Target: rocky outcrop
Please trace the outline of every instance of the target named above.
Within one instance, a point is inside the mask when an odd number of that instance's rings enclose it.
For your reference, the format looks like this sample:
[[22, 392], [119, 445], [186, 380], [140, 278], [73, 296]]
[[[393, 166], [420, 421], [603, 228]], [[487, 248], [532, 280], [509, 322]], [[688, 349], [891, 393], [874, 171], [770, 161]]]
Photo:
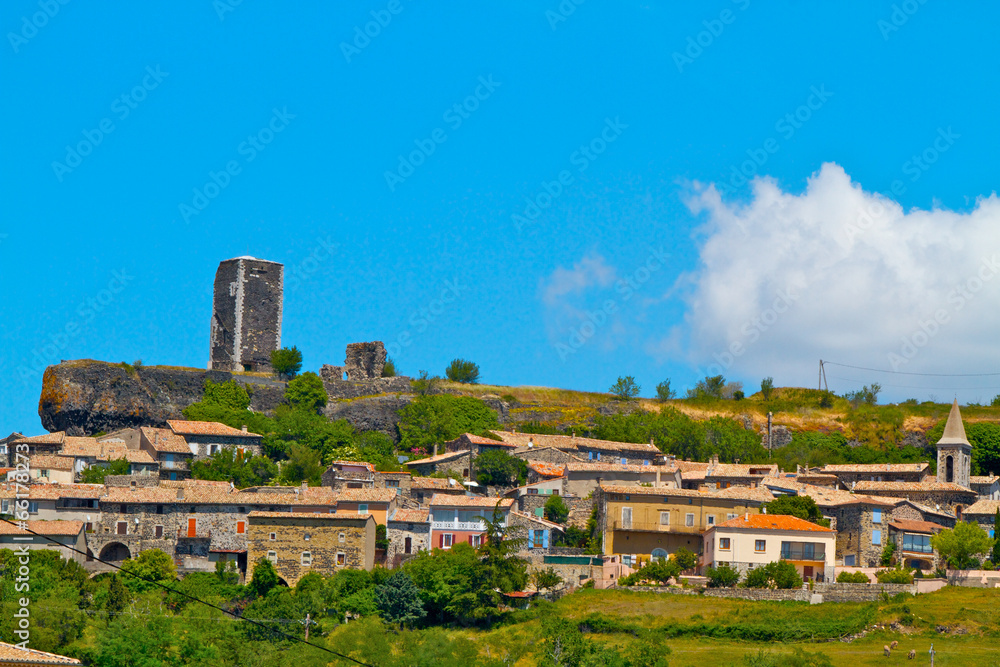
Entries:
[[331, 401], [324, 407], [323, 414], [331, 420], [344, 419], [350, 423], [359, 431], [379, 431], [391, 437], [395, 443], [399, 441], [399, 434], [397, 426], [400, 419], [399, 411], [413, 400], [413, 395], [398, 395], [376, 396], [349, 400]]
[[70, 435], [86, 435], [137, 426], [166, 426], [166, 419], [183, 419], [182, 410], [202, 398], [205, 378], [220, 382], [234, 379], [247, 385], [251, 392], [251, 408], [260, 412], [269, 412], [283, 401], [284, 383], [264, 378], [236, 375], [226, 372], [174, 367], [137, 367], [91, 360], [75, 360], [48, 367], [45, 372], [39, 406], [39, 414], [43, 427], [50, 431], [65, 431]]

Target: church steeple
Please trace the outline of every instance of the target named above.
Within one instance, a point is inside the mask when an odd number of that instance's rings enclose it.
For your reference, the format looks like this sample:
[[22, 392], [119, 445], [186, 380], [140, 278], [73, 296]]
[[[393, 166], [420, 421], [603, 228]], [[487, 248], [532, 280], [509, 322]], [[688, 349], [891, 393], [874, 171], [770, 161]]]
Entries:
[[956, 398], [952, 406], [941, 438], [937, 444], [937, 481], [954, 483], [967, 488], [971, 488], [970, 484], [971, 462], [971, 445], [967, 438]]

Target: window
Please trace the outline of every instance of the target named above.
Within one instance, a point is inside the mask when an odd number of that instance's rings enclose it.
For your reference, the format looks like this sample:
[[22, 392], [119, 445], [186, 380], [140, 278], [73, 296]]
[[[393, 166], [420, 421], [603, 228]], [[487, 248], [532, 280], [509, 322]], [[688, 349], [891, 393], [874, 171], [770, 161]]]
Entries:
[[86, 525], [85, 529], [87, 533], [92, 533], [94, 532], [93, 528], [93, 524], [89, 521]]
[[881, 534], [881, 530], [872, 530], [872, 545], [882, 545]]
[[644, 460], [643, 463], [644, 466], [648, 466], [650, 465], [650, 461], [648, 460]]
[[159, 539], [163, 537], [163, 527], [162, 525], [158, 525], [154, 527], [154, 534], [155, 538]]
[[651, 555], [651, 559], [655, 561], [667, 561], [668, 557], [667, 551], [661, 548], [657, 548], [652, 551]]
[[731, 538], [725, 537], [719, 537], [719, 550], [730, 550], [731, 546]]
[[341, 532], [338, 537], [338, 541], [341, 543], [345, 543], [346, 539], [346, 537], [345, 533]]
[[300, 558], [300, 564], [303, 566], [311, 566], [312, 562], [312, 557], [311, 552], [307, 551], [302, 551]]
[[28, 501], [28, 510], [29, 514], [38, 514], [38, 501]]
[[531, 530], [531, 542], [532, 548], [543, 548], [544, 537], [543, 534], [544, 531], [540, 530]]
[[622, 529], [630, 529], [632, 526], [632, 507], [622, 507]]
[[882, 509], [873, 509], [873, 517], [872, 519], [873, 523], [882, 523]]
[[271, 561], [273, 564], [277, 564], [277, 556], [276, 551], [268, 551], [267, 554], [267, 559]]
[[856, 555], [845, 555], [844, 560], [844, 567], [851, 567], [855, 566], [856, 559]]
[[238, 521], [236, 525], [236, 530], [237, 534], [245, 534], [245, 527], [246, 525], [244, 521]]
[[276, 533], [272, 532], [271, 534], [270, 532], [269, 539], [271, 541], [275, 541], [276, 539]]
[[48, 478], [49, 476], [49, 470], [47, 469], [41, 469], [39, 472], [39, 476], [43, 478]]
[[480, 547], [482, 544], [482, 535], [474, 535], [470, 537], [470, 544], [474, 547]]
[[303, 536], [304, 540], [306, 541], [310, 541], [311, 539], [311, 534], [309, 533], [305, 533]]
[[161, 515], [165, 512], [164, 511], [163, 505], [157, 505], [156, 509], [156, 513], [157, 515]]
[[710, 526], [715, 525], [715, 515], [707, 515], [707, 524]]
[[685, 516], [685, 527], [694, 527], [694, 519], [695, 515], [692, 513], [687, 513]]
[[[930, 535], [910, 534], [903, 533], [902, 549], [905, 551], [923, 553], [932, 553], [933, 551], [930, 542]], [[994, 533], [991, 529], [990, 534]]]
[[246, 511], [245, 507], [238, 507], [237, 510], [238, 513], [245, 514], [246, 512]]
[[624, 457], [623, 456], [620, 460], [621, 465], [627, 465], [627, 459]]
[[336, 557], [336, 562], [337, 566], [346, 566], [346, 554], [343, 552], [337, 552]]
[[117, 535], [127, 535], [127, 522], [123, 521], [119, 521], [121, 522], [117, 522]]
[[665, 526], [669, 525], [670, 511], [660, 511], [660, 524]]
[[595, 452], [591, 451], [589, 452], [588, 453], [588, 460], [593, 460], [594, 458], [594, 453]]
[[537, 495], [538, 493], [538, 489], [536, 488], [531, 488], [527, 489], [527, 494], [530, 495]]
[[453, 541], [453, 534], [442, 534], [441, 539], [441, 544], [442, 548], [451, 548]]
[[368, 513], [368, 504], [359, 504], [358, 509], [358, 513], [361, 514]]
[[601, 454], [602, 453], [598, 452], [596, 454], [596, 460], [599, 461], [601, 460]]
[[399, 480], [387, 480], [385, 485], [389, 488], [398, 488], [399, 486]]
[[760, 553], [766, 551], [766, 540], [755, 540], [755, 552]]

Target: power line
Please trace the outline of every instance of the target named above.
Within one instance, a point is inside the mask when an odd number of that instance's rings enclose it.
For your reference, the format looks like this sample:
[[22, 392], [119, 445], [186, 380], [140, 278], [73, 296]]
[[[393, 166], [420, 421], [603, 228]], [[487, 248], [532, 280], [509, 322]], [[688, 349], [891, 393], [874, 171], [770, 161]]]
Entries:
[[921, 373], [908, 372], [891, 370], [877, 369], [844, 364], [822, 360], [823, 365], [829, 364], [849, 368], [874, 372], [914, 376], [937, 377], [995, 377], [1000, 376], [1000, 372], [996, 373], [962, 374]]
[[[938, 390], [1000, 390], [1000, 386], [992, 387], [988, 386], [968, 387], [952, 387], [930, 386], [918, 386], [889, 384], [883, 384], [884, 387], [917, 389]], [[853, 378], [845, 378], [837, 376], [829, 376], [830, 379], [835, 379], [850, 382], [863, 382], [865, 381]]]
[[[306, 641], [295, 636], [270, 627], [259, 621], [236, 615], [235, 613], [176, 589], [167, 586], [159, 582], [123, 569], [119, 566], [96, 557], [92, 558], [96, 561], [113, 568], [128, 575], [217, 610], [234, 618], [260, 627], [265, 630], [281, 636], [285, 638], [323, 651], [366, 667], [375, 667], [349, 656], [341, 654], [326, 647]], [[13, 521], [0, 517], [1, 520], [29, 534], [39, 537], [60, 547], [87, 557], [87, 553], [59, 542], [49, 537], [35, 532]]]

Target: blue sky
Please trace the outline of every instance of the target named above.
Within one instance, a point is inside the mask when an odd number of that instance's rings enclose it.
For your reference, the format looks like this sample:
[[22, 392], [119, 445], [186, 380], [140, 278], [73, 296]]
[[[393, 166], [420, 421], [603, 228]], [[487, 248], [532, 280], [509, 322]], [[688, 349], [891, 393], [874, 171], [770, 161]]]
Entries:
[[[219, 261], [246, 253], [286, 264], [284, 342], [303, 349], [307, 369], [340, 362], [349, 341], [384, 340], [403, 373], [440, 372], [454, 356], [478, 361], [484, 382], [606, 390], [618, 375], [633, 374], [648, 396], [665, 377], [681, 390], [715, 370], [754, 389], [767, 374], [780, 385], [814, 385], [818, 359], [905, 372], [982, 373], [1000, 369], [995, 345], [1000, 279], [991, 281], [1000, 210], [992, 195], [997, 186], [996, 6], [985, 4], [846, 2], [829, 5], [751, 0], [681, 3], [511, 2], [488, 7], [395, 1], [358, 3], [163, 2], [104, 5], [16, 0], [0, 6], [0, 84], [8, 99], [0, 110], [4, 207], [0, 228], [2, 320], [0, 431], [40, 432], [37, 404], [43, 368], [62, 359], [85, 358], [205, 367], [207, 361], [212, 278]], [[1000, 378], [935, 378], [828, 368], [831, 388], [841, 392], [880, 380], [888, 397], [988, 400], [1000, 391]]]

